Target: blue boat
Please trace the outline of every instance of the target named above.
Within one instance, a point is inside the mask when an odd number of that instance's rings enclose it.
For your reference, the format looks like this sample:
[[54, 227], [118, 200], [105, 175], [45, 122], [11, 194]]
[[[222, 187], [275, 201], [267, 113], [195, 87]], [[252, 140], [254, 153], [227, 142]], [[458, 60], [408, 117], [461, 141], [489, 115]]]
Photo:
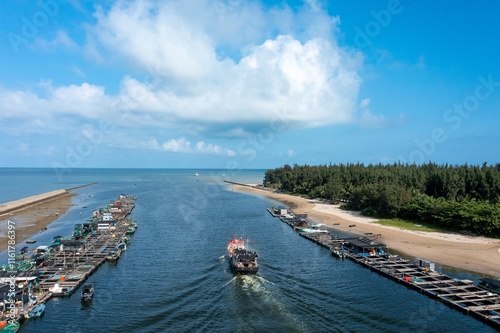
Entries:
[[37, 304], [30, 312], [29, 310], [28, 317], [30, 318], [39, 317], [44, 313], [45, 309], [45, 304], [43, 303], [39, 303], [41, 304]]
[[84, 285], [81, 292], [81, 298], [82, 302], [91, 302], [94, 296], [94, 284], [92, 283], [88, 283]]

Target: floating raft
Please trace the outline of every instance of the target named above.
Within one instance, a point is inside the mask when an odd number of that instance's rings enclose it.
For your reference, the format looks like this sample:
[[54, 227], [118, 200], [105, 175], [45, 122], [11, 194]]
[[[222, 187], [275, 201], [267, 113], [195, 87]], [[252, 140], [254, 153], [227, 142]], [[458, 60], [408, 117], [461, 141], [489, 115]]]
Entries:
[[[358, 237], [341, 239], [329, 233], [298, 233], [303, 237], [331, 251], [333, 255], [343, 259], [349, 259], [381, 275], [438, 300], [451, 307], [459, 310], [478, 319], [495, 328], [500, 330], [500, 295], [478, 287], [470, 280], [459, 280], [435, 271], [433, 263], [416, 257], [413, 263], [408, 260], [388, 253], [380, 254], [387, 247], [376, 240], [382, 235], [369, 234], [364, 237]], [[296, 215], [289, 209], [271, 207], [266, 210], [274, 217], [278, 217], [283, 222], [294, 228], [307, 222], [307, 215]], [[376, 249], [372, 256], [366, 249]]]
[[40, 291], [36, 297], [36, 301], [22, 311], [18, 308], [16, 320], [20, 320], [39, 303], [46, 303], [51, 297], [64, 297], [73, 294], [106, 260], [106, 249], [113, 248], [121, 243], [130, 227], [138, 225], [128, 217], [134, 207], [134, 197], [122, 195], [115, 201], [115, 205], [119, 205], [119, 209], [115, 207], [108, 210], [114, 209], [113, 219], [114, 223], [113, 229], [98, 230], [81, 239], [75, 240], [61, 240], [60, 250], [46, 258], [41, 266], [23, 271], [0, 271], [0, 280], [9, 282], [14, 274], [16, 281], [23, 282], [38, 280], [38, 287]]
[[[126, 234], [130, 226], [130, 220], [126, 219], [134, 207], [133, 198], [128, 197], [121, 199], [121, 211], [116, 217], [116, 224], [114, 232], [110, 232], [91, 234], [76, 245], [82, 248], [82, 251], [69, 253], [60, 251], [44, 262], [44, 266], [38, 269], [39, 277], [40, 281], [39, 285], [44, 289], [51, 291], [53, 297], [62, 297], [71, 295], [89, 278], [106, 260], [107, 253], [105, 249], [115, 248]], [[55, 283], [61, 288], [53, 289]]]

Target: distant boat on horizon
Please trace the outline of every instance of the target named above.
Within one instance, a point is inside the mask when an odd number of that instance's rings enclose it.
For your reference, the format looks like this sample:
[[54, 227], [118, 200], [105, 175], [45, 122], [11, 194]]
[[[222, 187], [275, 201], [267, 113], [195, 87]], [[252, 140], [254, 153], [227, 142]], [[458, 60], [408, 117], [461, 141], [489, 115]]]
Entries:
[[199, 176], [199, 173], [197, 172], [193, 175], [198, 176]]

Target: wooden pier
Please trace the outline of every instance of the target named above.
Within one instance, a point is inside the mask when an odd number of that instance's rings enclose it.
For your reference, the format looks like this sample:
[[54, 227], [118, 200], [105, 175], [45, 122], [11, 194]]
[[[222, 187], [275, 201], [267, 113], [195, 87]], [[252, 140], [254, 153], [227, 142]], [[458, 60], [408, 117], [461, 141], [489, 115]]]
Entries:
[[[500, 295], [486, 290], [474, 285], [473, 281], [456, 279], [441, 273], [434, 271], [434, 266], [427, 261], [416, 258], [415, 262], [426, 262], [426, 265], [417, 265], [404, 258], [386, 253], [382, 254], [358, 253], [349, 246], [350, 242], [360, 246], [365, 243], [374, 248], [381, 248], [381, 244], [375, 240], [381, 235], [368, 235], [364, 237], [349, 238], [341, 239], [329, 233], [318, 233], [298, 233], [303, 237], [331, 251], [333, 255], [342, 258], [347, 258], [373, 271], [390, 279], [438, 300], [451, 307], [457, 309], [482, 321], [495, 328], [500, 330]], [[298, 216], [291, 212], [285, 213], [280, 209], [272, 207], [267, 209], [272, 216], [279, 217], [281, 221], [296, 229], [297, 225], [303, 225], [306, 216], [302, 215]]]

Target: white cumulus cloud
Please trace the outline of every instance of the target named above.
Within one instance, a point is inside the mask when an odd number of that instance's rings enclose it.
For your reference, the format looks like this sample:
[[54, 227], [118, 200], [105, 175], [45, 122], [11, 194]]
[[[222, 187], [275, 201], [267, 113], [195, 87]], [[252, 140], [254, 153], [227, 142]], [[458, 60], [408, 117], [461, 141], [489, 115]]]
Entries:
[[[148, 1], [119, 2], [107, 12], [100, 10], [96, 15], [98, 21], [91, 35], [101, 44], [101, 52], [113, 51], [114, 55], [143, 70], [150, 80], [146, 82], [130, 77], [124, 79], [120, 96], [121, 100], [132, 100], [138, 105], [131, 110], [139, 113], [152, 112], [159, 124], [204, 124], [203, 128], [209, 131], [224, 125], [229, 133], [236, 127], [245, 128], [245, 124], [266, 124], [278, 110], [287, 116], [291, 128], [321, 126], [352, 121], [361, 80], [357, 72], [360, 62], [360, 55], [338, 45], [332, 34], [337, 28], [338, 20], [329, 16], [314, 2], [295, 14], [287, 7], [265, 10], [251, 2], [242, 2], [234, 6], [199, 0], [190, 2], [192, 10], [187, 10], [188, 6], [173, 2], [156, 3]], [[228, 56], [221, 49], [229, 43], [238, 44], [240, 56]], [[246, 44], [233, 41], [240, 31], [232, 28], [242, 29]], [[241, 26], [240, 22], [247, 22], [259, 31], [251, 33]], [[281, 32], [273, 37], [266, 29], [266, 24]], [[284, 19], [277, 19], [279, 11], [284, 14]], [[224, 29], [219, 26], [221, 20], [225, 22]], [[311, 25], [315, 16], [318, 23]]]
[[[0, 88], [2, 107], [0, 122], [24, 121], [23, 132], [67, 131], [67, 137], [80, 132], [84, 123], [108, 120], [116, 127], [107, 144], [119, 145], [116, 141], [129, 135], [128, 129], [140, 129], [141, 137], [136, 137], [135, 148], [156, 149], [175, 152], [214, 154], [232, 156], [236, 152], [212, 143], [207, 139], [192, 143], [184, 137], [208, 137], [241, 138], [270, 127], [270, 122], [279, 119], [283, 130], [316, 127], [358, 121], [358, 92], [362, 82], [358, 72], [362, 64], [362, 54], [337, 44], [339, 18], [330, 16], [321, 6], [319, 1], [310, 0], [293, 9], [285, 4], [268, 7], [257, 1], [211, 1], [207, 0], [167, 1], [133, 0], [115, 2], [107, 8], [96, 7], [95, 20], [88, 24], [86, 45], [78, 45], [98, 61], [105, 83], [83, 82], [58, 86], [46, 81], [32, 91]], [[75, 48], [74, 40], [62, 29], [52, 41], [39, 43]], [[177, 138], [162, 143], [150, 138], [164, 136], [167, 131]], [[74, 67], [75, 73], [91, 75], [91, 69]], [[117, 81], [112, 81], [118, 68], [123, 72]], [[106, 66], [113, 68], [113, 73], [107, 76]], [[370, 114], [363, 115], [371, 124]]]
[[163, 143], [161, 148], [165, 151], [174, 152], [192, 152], [191, 143], [184, 138], [179, 138], [181, 139], [172, 139]]
[[208, 144], [203, 141], [198, 141], [196, 144], [192, 145], [190, 141], [187, 140], [183, 137], [177, 139], [172, 139], [163, 143], [161, 146], [162, 150], [170, 152], [195, 153], [204, 154], [223, 155], [230, 156], [234, 156], [237, 154], [235, 152], [229, 149], [224, 148], [220, 146], [208, 143]]

